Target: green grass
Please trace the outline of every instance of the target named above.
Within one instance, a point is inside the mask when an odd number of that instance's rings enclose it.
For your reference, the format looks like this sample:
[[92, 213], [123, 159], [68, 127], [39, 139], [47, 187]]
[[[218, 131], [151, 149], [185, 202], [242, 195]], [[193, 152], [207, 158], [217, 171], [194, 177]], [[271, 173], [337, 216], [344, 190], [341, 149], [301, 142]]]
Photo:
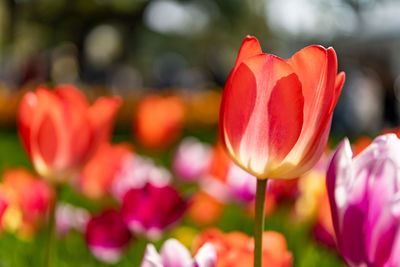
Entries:
[[[293, 223], [290, 216], [288, 207], [283, 206], [266, 218], [266, 230], [273, 230], [283, 233], [287, 240], [289, 250], [293, 252], [294, 258], [294, 266], [305, 267], [321, 266], [326, 267], [335, 267], [346, 266], [335, 251], [317, 243], [310, 234], [310, 225]], [[0, 237], [0, 267], [9, 267], [42, 266], [43, 262], [46, 240], [45, 230], [43, 228], [33, 241], [22, 241], [10, 234], [4, 232]], [[83, 236], [76, 232], [71, 232], [67, 237], [56, 239], [53, 250], [54, 254], [52, 260], [53, 266], [63, 267], [71, 266], [82, 267], [108, 266], [94, 259], [86, 247]], [[0, 169], [20, 166], [31, 167], [15, 132], [9, 131], [0, 131]], [[241, 207], [232, 204], [227, 206], [224, 213], [217, 226], [224, 231], [241, 231], [252, 236], [253, 228], [253, 222], [251, 218], [245, 216]], [[114, 266], [139, 266], [147, 241], [137, 238], [128, 249], [122, 260]], [[61, 200], [67, 202], [90, 209], [92, 211], [99, 211], [105, 202], [96, 202], [88, 200], [70, 188], [65, 186], [61, 193]], [[169, 156], [173, 152], [169, 152], [166, 156], [160, 156], [157, 161], [167, 166], [170, 162]], [[130, 136], [121, 134], [114, 137], [114, 141], [128, 141]], [[213, 134], [207, 134], [202, 140], [213, 140]], [[184, 220], [183, 224], [190, 225], [188, 221]], [[106, 201], [107, 205], [112, 205], [112, 202]], [[160, 246], [162, 241], [155, 245]]]

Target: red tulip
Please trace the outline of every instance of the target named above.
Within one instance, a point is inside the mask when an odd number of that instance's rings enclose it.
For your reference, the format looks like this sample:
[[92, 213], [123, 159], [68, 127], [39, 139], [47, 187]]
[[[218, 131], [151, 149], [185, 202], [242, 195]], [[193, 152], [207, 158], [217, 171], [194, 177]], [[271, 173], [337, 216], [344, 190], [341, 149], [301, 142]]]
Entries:
[[53, 92], [44, 87], [40, 87], [34, 92], [30, 92], [25, 95], [20, 105], [18, 117], [18, 123], [19, 133], [23, 144], [37, 172], [44, 177], [52, 179], [61, 180], [77, 169], [80, 165], [84, 163], [102, 141], [106, 140], [109, 136], [113, 120], [120, 103], [120, 99], [116, 97], [104, 97], [100, 98], [90, 107], [84, 95], [74, 87], [69, 85], [61, 85], [56, 87]]
[[314, 45], [304, 48], [287, 60], [268, 54], [263, 54], [258, 41], [255, 37], [247, 36], [242, 44], [234, 67], [229, 76], [224, 89], [220, 113], [220, 135], [223, 142], [233, 160], [244, 169], [261, 179], [270, 178], [295, 178], [312, 167], [320, 157], [325, 148], [331, 124], [332, 114], [342, 88], [345, 78], [344, 72], [337, 74], [337, 63], [336, 54], [333, 48], [326, 49], [321, 46]]

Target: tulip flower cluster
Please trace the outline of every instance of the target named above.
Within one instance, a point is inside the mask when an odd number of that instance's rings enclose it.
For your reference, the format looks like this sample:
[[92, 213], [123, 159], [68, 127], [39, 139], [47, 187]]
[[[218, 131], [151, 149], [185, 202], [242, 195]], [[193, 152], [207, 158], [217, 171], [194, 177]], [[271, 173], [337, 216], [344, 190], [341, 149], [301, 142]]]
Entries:
[[27, 239], [31, 239], [40, 225], [44, 223], [47, 211], [53, 200], [53, 191], [51, 187], [34, 175], [25, 169], [21, 168], [16, 169], [10, 169], [5, 171], [2, 176], [2, 182], [0, 185], [0, 214], [1, 224], [6, 231], [16, 232], [21, 238]]
[[[157, 240], [161, 238], [165, 231], [180, 220], [187, 208], [187, 202], [179, 193], [175, 188], [170, 185], [170, 175], [168, 171], [155, 165], [151, 160], [146, 160], [137, 155], [133, 156], [125, 157], [120, 157], [119, 168], [114, 168], [112, 173], [106, 173], [112, 176], [111, 183], [111, 189], [115, 188], [115, 190], [108, 191], [108, 194], [114, 196], [117, 202], [121, 205], [120, 209], [107, 210], [99, 215], [92, 218], [86, 226], [86, 238], [88, 245], [94, 256], [103, 261], [110, 262], [115, 262], [119, 260], [132, 237], [138, 236], [147, 238], [151, 240]], [[110, 231], [110, 227], [116, 230]]]
[[[329, 246], [333, 253], [339, 253], [349, 266], [400, 267], [400, 142], [398, 128], [374, 138], [361, 137], [351, 146], [347, 139], [341, 142], [333, 153], [326, 149], [333, 113], [345, 80], [344, 72], [338, 73], [336, 51], [315, 45], [308, 46], [286, 60], [262, 52], [258, 39], [247, 35], [240, 48], [236, 60], [225, 85], [221, 101], [219, 123], [219, 140], [212, 144], [202, 142], [200, 137], [186, 137], [181, 140], [186, 116], [194, 116], [177, 96], [148, 95], [140, 101], [132, 117], [135, 142], [114, 143], [110, 142], [114, 119], [121, 104], [120, 97], [101, 97], [90, 104], [81, 91], [70, 85], [58, 85], [52, 90], [42, 86], [22, 97], [17, 119], [19, 135], [35, 173], [22, 168], [5, 168], [0, 185], [0, 230], [14, 233], [26, 239], [32, 239], [41, 226], [47, 224], [50, 230], [54, 225], [59, 237], [66, 237], [72, 230], [84, 236], [88, 250], [100, 261], [115, 265], [129, 250], [139, 255], [141, 267], [232, 267], [305, 265], [294, 254], [301, 250], [292, 235], [286, 243], [284, 234], [264, 229], [264, 216], [274, 216], [274, 222], [282, 211], [289, 212], [290, 226], [311, 225], [314, 238]], [[227, 220], [236, 226], [243, 227], [243, 231], [223, 232]], [[254, 238], [247, 234], [254, 216]], [[288, 230], [273, 222], [274, 226], [289, 236]], [[76, 193], [82, 201], [70, 201]], [[77, 190], [70, 195], [68, 190]]]
[[[123, 250], [134, 236], [140, 235], [153, 239], [161, 238], [162, 233], [181, 218], [187, 207], [187, 202], [170, 184], [172, 177], [168, 170], [157, 166], [151, 160], [135, 155], [129, 144], [110, 144], [109, 140], [115, 115], [121, 101], [118, 97], [103, 97], [98, 99], [90, 106], [83, 94], [71, 85], [59, 85], [53, 91], [41, 86], [34, 92], [27, 93], [22, 100], [18, 116], [18, 124], [20, 136], [25, 149], [37, 173], [58, 188], [64, 183], [69, 183], [89, 198], [98, 200], [112, 196], [120, 205], [120, 209], [108, 209], [90, 218], [86, 210], [70, 206], [53, 204], [53, 189], [43, 181], [37, 179], [24, 170], [16, 170], [5, 173], [1, 190], [1, 217], [6, 227], [26, 232], [32, 231], [37, 222], [48, 214], [50, 222], [55, 218], [58, 233], [64, 235], [71, 229], [85, 232], [87, 244], [94, 256], [103, 261], [116, 263], [122, 255]], [[145, 101], [139, 108], [139, 114], [150, 114], [155, 100], [161, 115], [166, 110], [174, 109], [181, 110], [180, 102], [174, 98], [163, 100], [155, 96]], [[138, 121], [140, 136], [146, 145], [153, 146], [153, 142], [165, 142], [154, 138], [146, 139], [153, 133], [154, 127], [149, 130], [143, 124], [143, 115], [140, 115]], [[182, 111], [174, 113], [179, 116], [163, 128], [175, 132], [182, 119]], [[154, 122], [158, 124], [169, 122], [162, 119]]]

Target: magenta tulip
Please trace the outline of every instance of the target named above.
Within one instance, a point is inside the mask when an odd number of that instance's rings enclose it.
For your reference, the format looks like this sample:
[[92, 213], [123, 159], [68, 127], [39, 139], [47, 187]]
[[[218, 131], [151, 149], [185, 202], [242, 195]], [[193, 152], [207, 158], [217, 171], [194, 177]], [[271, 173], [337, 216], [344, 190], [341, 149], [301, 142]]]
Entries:
[[400, 141], [394, 134], [387, 134], [377, 138], [360, 154], [353, 158], [349, 142], [346, 138], [338, 147], [330, 163], [327, 174], [327, 186], [331, 208], [334, 227], [337, 239], [337, 248], [347, 263], [351, 266], [400, 267], [400, 152]]
[[172, 186], [157, 186], [147, 182], [142, 188], [134, 188], [127, 192], [123, 200], [122, 209], [122, 215], [125, 223], [131, 231], [137, 234], [144, 235], [148, 238], [153, 240], [158, 239], [162, 236], [163, 231], [168, 227], [175, 223], [181, 218], [187, 207], [187, 203]]
[[131, 239], [131, 235], [129, 231], [125, 226], [122, 220], [121, 215], [118, 211], [112, 209], [103, 212], [99, 215], [92, 218], [87, 224], [85, 236], [88, 247], [95, 257], [102, 261], [109, 263], [115, 263], [119, 261], [122, 255], [123, 250]]

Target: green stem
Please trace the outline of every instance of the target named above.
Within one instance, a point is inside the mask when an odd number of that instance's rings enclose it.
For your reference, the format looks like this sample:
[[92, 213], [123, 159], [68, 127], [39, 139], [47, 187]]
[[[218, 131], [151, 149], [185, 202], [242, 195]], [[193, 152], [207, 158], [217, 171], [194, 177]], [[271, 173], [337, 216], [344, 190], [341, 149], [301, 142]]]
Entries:
[[266, 189], [267, 179], [257, 179], [256, 201], [255, 212], [255, 217], [254, 240], [254, 267], [262, 267], [262, 237], [264, 229], [264, 219], [265, 197], [265, 193]]
[[54, 198], [49, 207], [48, 220], [47, 237], [46, 250], [44, 266], [47, 267], [51, 266], [51, 260], [53, 243], [55, 227], [55, 220], [56, 220], [55, 216], [57, 201], [59, 190], [57, 184], [54, 188]]

